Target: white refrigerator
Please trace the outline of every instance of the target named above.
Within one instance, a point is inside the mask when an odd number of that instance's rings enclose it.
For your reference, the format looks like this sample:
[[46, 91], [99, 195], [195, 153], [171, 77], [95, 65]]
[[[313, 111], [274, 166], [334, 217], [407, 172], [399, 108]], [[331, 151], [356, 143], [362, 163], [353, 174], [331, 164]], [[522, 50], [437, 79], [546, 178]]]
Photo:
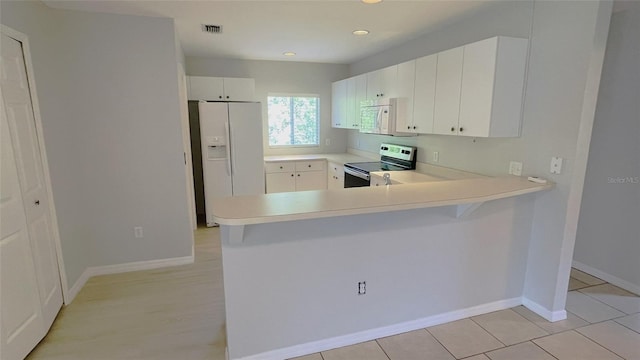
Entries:
[[210, 102], [200, 101], [199, 106], [199, 116], [201, 135], [206, 221], [208, 228], [216, 224], [213, 218], [217, 198], [230, 196], [265, 194], [262, 120], [261, 115], [261, 104], [253, 102]]

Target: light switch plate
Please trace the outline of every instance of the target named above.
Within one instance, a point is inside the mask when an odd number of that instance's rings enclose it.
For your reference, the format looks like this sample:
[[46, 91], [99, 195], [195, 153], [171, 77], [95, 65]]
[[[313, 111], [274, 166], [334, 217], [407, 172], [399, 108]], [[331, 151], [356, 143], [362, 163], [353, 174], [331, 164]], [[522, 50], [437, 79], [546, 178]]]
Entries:
[[434, 151], [433, 154], [433, 162], [439, 162], [439, 153], [438, 151]]
[[552, 157], [550, 167], [550, 173], [553, 174], [560, 174], [562, 169], [563, 159], [564, 158], [558, 157]]

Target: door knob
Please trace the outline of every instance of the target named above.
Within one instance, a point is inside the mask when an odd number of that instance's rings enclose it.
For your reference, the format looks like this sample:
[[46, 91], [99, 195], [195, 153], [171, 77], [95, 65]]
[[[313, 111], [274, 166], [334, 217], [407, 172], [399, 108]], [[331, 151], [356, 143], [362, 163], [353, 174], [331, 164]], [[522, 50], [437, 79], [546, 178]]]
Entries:
[[40, 205], [40, 201], [39, 200], [35, 200], [35, 205]]
[[455, 131], [455, 127], [451, 127], [451, 131], [454, 132]]

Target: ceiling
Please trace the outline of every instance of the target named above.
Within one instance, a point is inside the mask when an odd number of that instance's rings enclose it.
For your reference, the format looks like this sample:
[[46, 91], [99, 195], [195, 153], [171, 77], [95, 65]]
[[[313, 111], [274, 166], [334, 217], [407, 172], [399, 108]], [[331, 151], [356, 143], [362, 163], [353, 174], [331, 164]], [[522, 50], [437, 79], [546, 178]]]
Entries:
[[[84, 0], [78, 1], [44, 0], [45, 4], [52, 8], [73, 10], [174, 18], [179, 38], [186, 56], [197, 56], [221, 58], [268, 60], [283, 60], [349, 64], [404, 42], [471, 15], [495, 2], [497, 0], [411, 0], [387, 0], [377, 4], [365, 4], [358, 0], [299, 0], [277, 1], [266, 0], [248, 1], [243, 0], [171, 1], [150, 1]], [[209, 34], [202, 31], [202, 24], [222, 25], [222, 34]], [[364, 36], [354, 36], [351, 32], [357, 29], [368, 29], [371, 34]], [[296, 57], [286, 57], [282, 54], [288, 51], [296, 52]]]

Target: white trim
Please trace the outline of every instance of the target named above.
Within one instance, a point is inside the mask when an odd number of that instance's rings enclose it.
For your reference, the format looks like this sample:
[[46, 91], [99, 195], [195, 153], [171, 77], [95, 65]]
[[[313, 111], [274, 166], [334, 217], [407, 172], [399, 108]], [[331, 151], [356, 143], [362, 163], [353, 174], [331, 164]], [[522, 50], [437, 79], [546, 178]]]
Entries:
[[0, 25], [0, 31], [8, 36], [13, 38], [22, 43], [23, 54], [25, 62], [26, 73], [29, 86], [37, 136], [43, 170], [44, 181], [48, 197], [51, 223], [55, 248], [56, 249], [58, 270], [63, 298], [64, 304], [69, 304], [73, 298], [70, 292], [63, 259], [63, 255], [55, 205], [52, 188], [48, 161], [40, 110], [39, 106], [38, 93], [36, 87], [35, 78], [31, 56], [30, 47], [27, 35], [1, 24]]
[[637, 285], [630, 282], [609, 274], [585, 264], [574, 260], [572, 263], [573, 267], [579, 270], [601, 279], [635, 294], [640, 295], [640, 286]]
[[376, 339], [445, 323], [491, 312], [511, 308], [522, 304], [522, 298], [518, 297], [493, 302], [450, 312], [431, 316], [419, 319], [345, 335], [297, 345], [265, 352], [240, 358], [233, 358], [233, 360], [272, 360], [283, 359], [306, 355]]
[[190, 264], [194, 263], [194, 255], [189, 256], [155, 260], [141, 261], [94, 267], [87, 267], [69, 291], [69, 301], [64, 304], [70, 304], [90, 278], [94, 276], [136, 271], [153, 269]]
[[65, 305], [69, 305], [75, 298], [80, 291], [92, 275], [90, 269], [91, 268], [87, 268], [80, 276], [74, 284], [69, 290], [67, 296], [65, 299]]
[[567, 316], [566, 310], [553, 311], [549, 310], [543, 306], [523, 296], [522, 300], [522, 304], [530, 310], [551, 322], [557, 322], [555, 321], [566, 320]]
[[90, 271], [91, 276], [104, 275], [127, 272], [153, 269], [172, 266], [191, 264], [195, 261], [193, 256], [184, 256], [186, 257], [181, 257], [134, 262], [110, 265], [93, 267], [90, 267], [86, 270]]

